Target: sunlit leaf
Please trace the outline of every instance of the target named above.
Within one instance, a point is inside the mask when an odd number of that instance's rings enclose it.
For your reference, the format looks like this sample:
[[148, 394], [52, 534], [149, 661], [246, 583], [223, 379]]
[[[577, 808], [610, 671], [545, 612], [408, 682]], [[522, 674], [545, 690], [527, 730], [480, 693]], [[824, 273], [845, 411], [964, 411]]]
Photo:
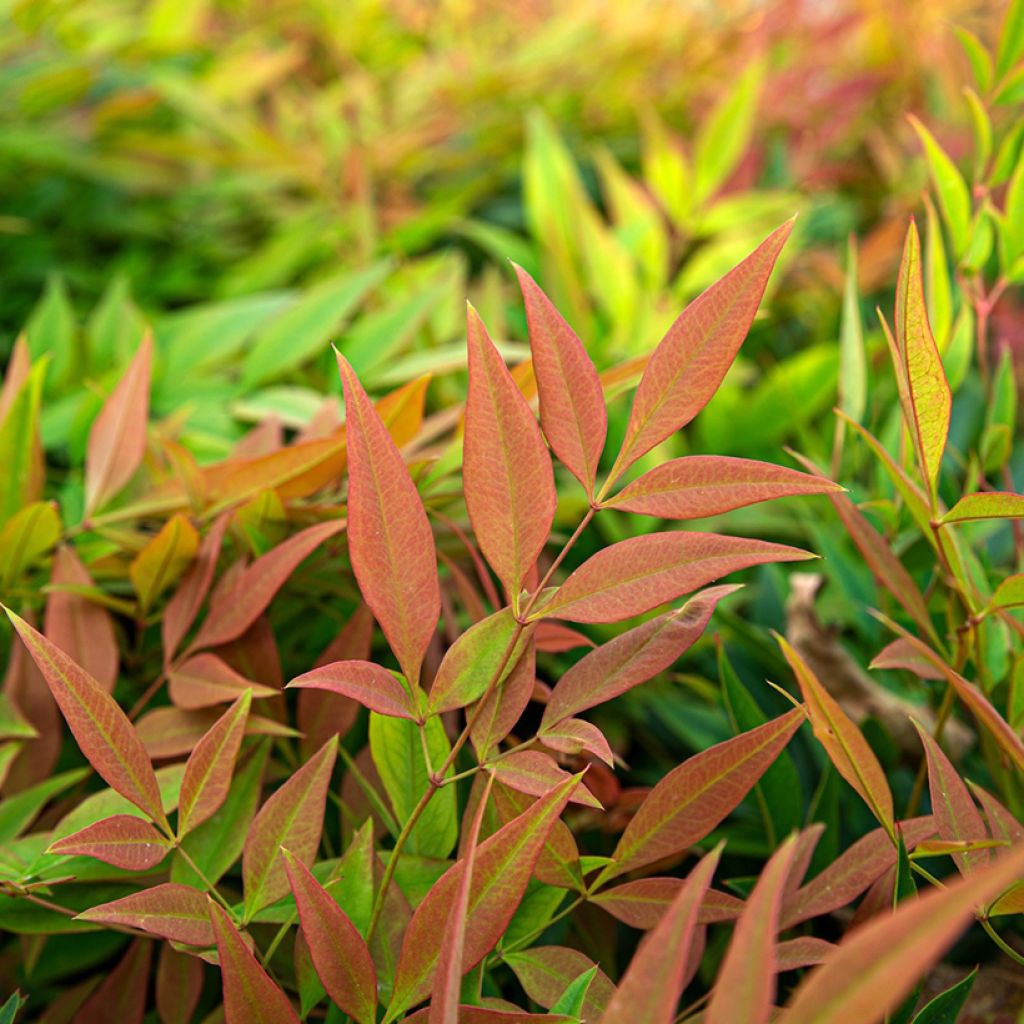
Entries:
[[968, 244], [971, 219], [971, 204], [967, 187], [958, 169], [927, 128], [912, 114], [909, 119], [921, 140], [941, 210], [952, 240], [954, 253], [958, 258], [964, 255]]
[[407, 689], [387, 670], [371, 662], [354, 660], [335, 662], [315, 668], [291, 681], [287, 687], [314, 689], [346, 697], [357, 702], [381, 715], [410, 719], [418, 719], [418, 712]]
[[953, 523], [992, 519], [1015, 519], [1024, 518], [1024, 495], [1005, 492], [982, 492], [967, 495], [959, 499], [953, 507], [941, 517], [942, 523]]
[[[560, 768], [550, 756], [538, 751], [529, 750], [514, 753], [495, 762], [492, 768], [495, 778], [510, 788], [522, 793], [537, 797], [543, 796], [569, 779], [569, 774]], [[600, 801], [584, 785], [577, 788], [571, 798], [572, 802], [601, 809]]]
[[178, 513], [171, 517], [135, 558], [128, 569], [143, 615], [149, 610], [155, 602], [183, 573], [195, 556], [199, 546], [199, 536], [194, 527], [184, 515]]
[[97, 822], [54, 843], [48, 849], [47, 853], [89, 856], [127, 870], [140, 871], [154, 867], [164, 859], [171, 848], [170, 841], [144, 820], [131, 815], [116, 815]]
[[139, 891], [117, 900], [94, 907], [79, 914], [80, 919], [98, 923], [130, 926], [167, 939], [199, 947], [213, 945], [214, 937], [206, 907], [207, 899], [202, 893], [188, 886], [172, 883], [163, 883]]

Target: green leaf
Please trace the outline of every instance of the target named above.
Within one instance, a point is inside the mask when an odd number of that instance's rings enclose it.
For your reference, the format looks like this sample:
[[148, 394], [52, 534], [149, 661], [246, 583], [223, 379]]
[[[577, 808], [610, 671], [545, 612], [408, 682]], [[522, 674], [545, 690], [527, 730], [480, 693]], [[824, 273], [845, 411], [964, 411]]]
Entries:
[[0, 1024], [13, 1024], [19, 1009], [28, 1001], [26, 997], [21, 996], [20, 991], [15, 991], [4, 1003], [0, 1010]]
[[1024, 0], [1010, 0], [1006, 10], [1000, 33], [995, 66], [997, 79], [1002, 79], [1016, 64], [1024, 51]]
[[840, 351], [839, 406], [852, 420], [860, 422], [865, 412], [867, 393], [867, 371], [858, 286], [858, 265], [856, 244], [852, 236], [847, 245], [847, 261], [840, 326]]
[[912, 1024], [956, 1024], [979, 972], [976, 967], [962, 979], [927, 1003], [913, 1019]]
[[941, 518], [941, 523], [958, 523], [991, 519], [1015, 519], [1024, 518], [1024, 495], [1008, 492], [988, 491], [965, 495], [947, 512]]
[[968, 189], [958, 169], [927, 128], [915, 117], [911, 115], [910, 120], [921, 140], [942, 213], [953, 244], [954, 255], [958, 258], [965, 256], [970, 238], [971, 222], [971, 204]]
[[48, 278], [45, 292], [29, 319], [26, 330], [29, 351], [33, 363], [45, 357], [51, 360], [52, 368], [47, 380], [47, 393], [59, 393], [71, 383], [72, 375], [77, 368], [78, 359], [75, 315], [63, 278], [58, 274], [53, 274]]
[[0, 586], [8, 588], [57, 544], [62, 532], [60, 517], [54, 502], [34, 502], [15, 513], [0, 529]]
[[592, 983], [599, 969], [596, 964], [582, 973], [569, 984], [559, 998], [550, 1008], [549, 1014], [567, 1014], [578, 1018], [582, 1016], [583, 1007]]
[[4, 487], [0, 491], [0, 523], [4, 523], [19, 510], [40, 496], [43, 484], [43, 476], [39, 446], [39, 416], [43, 383], [47, 370], [48, 360], [44, 358], [35, 364], [16, 393], [0, 425], [0, 480], [4, 480]]

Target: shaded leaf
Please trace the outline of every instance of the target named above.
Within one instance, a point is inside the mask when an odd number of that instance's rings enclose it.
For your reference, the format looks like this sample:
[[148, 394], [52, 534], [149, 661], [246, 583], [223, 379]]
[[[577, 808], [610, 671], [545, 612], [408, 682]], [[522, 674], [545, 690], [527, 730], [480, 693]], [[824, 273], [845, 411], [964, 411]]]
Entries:
[[0, 529], [0, 585], [6, 589], [11, 586], [57, 544], [62, 532], [60, 517], [55, 502], [34, 502], [17, 511]]
[[112, 1021], [125, 1024], [142, 1024], [146, 1008], [152, 948], [151, 942], [146, 940], [135, 940], [129, 947], [114, 969], [106, 977], [73, 1018], [76, 1024], [108, 1024]]
[[129, 574], [143, 614], [149, 610], [155, 602], [183, 573], [195, 556], [199, 546], [199, 536], [194, 527], [184, 515], [178, 513], [171, 517], [135, 558], [129, 568]]
[[204, 653], [192, 657], [170, 672], [168, 679], [168, 690], [170, 698], [176, 706], [186, 710], [194, 710], [231, 702], [246, 693], [252, 698], [276, 697], [278, 691], [245, 678], [215, 654]]
[[203, 964], [198, 958], [174, 950], [169, 944], [161, 946], [155, 984], [155, 1001], [161, 1024], [192, 1024], [203, 989]]
[[[650, 877], [624, 883], [612, 889], [589, 896], [590, 901], [600, 906], [617, 919], [631, 927], [646, 931], [656, 926], [685, 883], [683, 879], [672, 877]], [[704, 895], [698, 917], [698, 924], [716, 923], [737, 919], [743, 911], [744, 903], [735, 896], [709, 889]]]
[[548, 1009], [554, 1006], [569, 984], [582, 974], [596, 968], [597, 972], [590, 983], [580, 1016], [587, 1021], [598, 1021], [615, 991], [615, 986], [603, 971], [580, 951], [563, 946], [537, 946], [503, 955], [503, 959], [514, 973], [530, 999]]
[[977, 968], [967, 974], [963, 979], [931, 1000], [921, 1010], [913, 1019], [912, 1024], [957, 1024], [962, 1009], [969, 995], [977, 975]]

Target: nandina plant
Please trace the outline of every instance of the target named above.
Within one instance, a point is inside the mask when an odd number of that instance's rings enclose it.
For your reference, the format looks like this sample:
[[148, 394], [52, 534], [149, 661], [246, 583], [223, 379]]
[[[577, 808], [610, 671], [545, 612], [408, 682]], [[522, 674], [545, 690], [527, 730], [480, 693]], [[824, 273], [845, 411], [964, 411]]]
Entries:
[[[150, 346], [145, 342], [89, 434], [82, 521], [64, 540], [171, 512], [130, 563], [134, 599], [104, 597], [69, 543], [54, 554], [41, 631], [31, 587], [8, 598], [7, 612], [21, 645], [13, 647], [5, 764], [25, 781], [0, 807], [6, 911], [27, 963], [38, 957], [40, 935], [66, 935], [89, 976], [60, 997], [76, 1019], [144, 1020], [152, 995], [161, 1021], [291, 1022], [308, 1017], [357, 1022], [674, 1021], [681, 1013], [715, 1023], [770, 1020], [782, 971], [804, 971], [786, 1010], [789, 1022], [882, 1020], [973, 918], [1016, 905], [1024, 862], [1019, 823], [992, 797], [954, 837], [936, 814], [901, 821], [875, 752], [797, 652], [781, 641], [801, 692], [793, 708], [690, 757], [639, 797], [609, 843], [591, 844], [586, 833], [603, 820], [602, 785], [617, 762], [610, 742], [585, 714], [659, 674], [693, 646], [736, 585], [708, 583], [760, 564], [807, 560], [809, 552], [771, 542], [678, 528], [642, 533], [599, 550], [567, 574], [561, 568], [592, 520], [607, 509], [683, 522], [767, 499], [838, 491], [822, 476], [743, 459], [688, 455], [635, 472], [636, 463], [692, 420], [716, 391], [745, 337], [792, 223], [785, 224], [684, 310], [645, 364], [619, 450], [603, 472], [607, 417], [603, 386], [581, 342], [534, 282], [521, 270], [540, 420], [526, 398], [526, 372], [510, 373], [475, 310], [468, 311], [469, 388], [461, 430], [461, 490], [433, 497], [437, 471], [421, 451], [402, 454], [401, 398], [374, 405], [342, 354], [338, 357], [347, 421], [325, 439], [189, 474], [189, 507], [166, 479], [123, 510], [104, 511], [136, 474], [145, 454]], [[756, 879], [715, 887], [728, 846], [711, 835], [757, 786], [764, 789], [806, 720], [832, 763], [877, 819], [879, 827], [807, 882], [820, 825], [780, 838]], [[280, 689], [279, 640], [264, 614], [292, 575], [312, 562], [309, 587], [333, 571], [345, 579], [351, 611], [317, 663]], [[35, 453], [26, 442], [8, 517], [17, 557], [12, 580], [44, 561], [63, 531], [54, 506], [38, 500]], [[609, 970], [563, 940], [599, 912], [646, 936], [622, 971]], [[115, 617], [133, 614], [138, 662], [158, 624], [160, 671], [143, 691], [117, 701]], [[586, 493], [586, 511], [565, 542], [551, 544], [557, 497], [553, 457]], [[914, 899], [909, 864], [923, 850], [971, 867], [962, 880]], [[22, 365], [14, 377], [4, 427], [36, 422], [42, 369]], [[836, 947], [809, 924], [871, 890], [858, 913], [869, 920]], [[60, 755], [60, 713], [89, 766], [39, 780], [31, 755]], [[958, 675], [952, 683], [1020, 768], [1021, 741]], [[556, 679], [538, 679], [536, 653], [590, 648]], [[912, 236], [901, 279], [901, 303], [919, 302]], [[629, 622], [610, 640], [594, 646], [586, 626]], [[223, 558], [237, 534], [250, 539], [258, 558]], [[954, 774], [933, 742], [928, 762], [947, 787]], [[705, 994], [686, 1012], [679, 999], [699, 971]], [[708, 952], [709, 928], [731, 929], [725, 953]], [[701, 858], [674, 873], [692, 850]]]

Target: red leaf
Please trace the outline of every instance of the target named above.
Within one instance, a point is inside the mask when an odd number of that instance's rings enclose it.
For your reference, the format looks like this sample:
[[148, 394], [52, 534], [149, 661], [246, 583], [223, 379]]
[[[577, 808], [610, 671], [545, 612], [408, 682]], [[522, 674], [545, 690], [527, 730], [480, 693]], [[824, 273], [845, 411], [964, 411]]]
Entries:
[[[560, 946], [537, 946], [506, 954], [503, 958], [516, 976], [529, 998], [548, 1009], [556, 1003], [569, 984], [585, 972], [596, 966], [593, 961], [577, 950]], [[582, 1009], [582, 1019], [588, 1022], [599, 1021], [614, 993], [615, 987], [606, 974], [598, 967], [588, 990]]]
[[226, 528], [231, 516], [226, 513], [218, 517], [201, 543], [195, 559], [167, 604], [161, 624], [161, 632], [165, 667], [169, 666], [180, 644], [193, 624], [212, 583]]
[[[964, 782], [936, 741], [915, 721], [927, 757], [929, 784], [934, 822], [940, 839], [969, 842], [988, 839], [988, 835], [984, 822]], [[963, 875], [990, 862], [989, 850], [982, 849], [961, 853], [954, 853], [952, 857]]]
[[154, 867], [164, 859], [171, 848], [171, 843], [147, 822], [133, 815], [120, 814], [101, 820], [52, 844], [46, 852], [50, 854], [86, 855], [127, 870], [140, 871]]
[[117, 494], [129, 481], [141, 463], [145, 452], [149, 407], [149, 396], [152, 344], [147, 332], [127, 369], [92, 425], [89, 435], [85, 468], [85, 511], [86, 517]]
[[152, 950], [151, 941], [137, 940], [131, 944], [123, 957], [74, 1017], [75, 1024], [110, 1024], [113, 1020], [119, 1024], [142, 1024], [145, 1015]]
[[201, 959], [176, 951], [168, 944], [164, 944], [161, 948], [156, 978], [155, 999], [161, 1024], [192, 1024], [202, 991], [203, 983], [203, 967]]
[[610, 700], [666, 669], [701, 636], [718, 602], [739, 588], [734, 585], [724, 585], [697, 594], [683, 606], [648, 621], [588, 653], [563, 675], [551, 694], [542, 719], [541, 733], [563, 719]]
[[324, 890], [305, 866], [286, 851], [282, 851], [287, 878], [295, 898], [300, 922], [316, 972], [330, 997], [340, 1009], [362, 1024], [374, 1024], [376, 1019], [377, 989], [376, 970], [365, 942], [357, 929], [332, 896]]
[[795, 709], [782, 716], [695, 755], [668, 774], [653, 788], [625, 830], [614, 853], [615, 863], [605, 868], [598, 879], [602, 881], [683, 851], [708, 835], [743, 799], [784, 748], [804, 719], [802, 709]]
[[514, 264], [525, 303], [533, 367], [538, 389], [541, 426], [554, 453], [583, 485], [592, 499], [595, 479], [607, 432], [607, 412], [600, 380], [581, 341], [528, 273]]
[[339, 353], [337, 360], [345, 395], [349, 469], [348, 513], [349, 519], [349, 547], [352, 566], [364, 598], [372, 610], [412, 687], [417, 686], [423, 657], [436, 628], [440, 612], [440, 594], [433, 534], [419, 495], [398, 448], [347, 361]]
[[869, 669], [901, 669], [912, 672], [922, 679], [940, 680], [945, 677], [938, 668], [905, 638], [900, 637], [890, 642], [870, 663]]
[[[554, 790], [482, 843], [477, 851], [465, 930], [463, 968], [469, 971], [491, 950], [507, 926], [520, 902], [551, 827], [558, 819], [580, 778], [574, 776], [570, 781]], [[465, 866], [465, 861], [458, 861], [434, 885], [415, 912], [405, 935], [386, 1021], [391, 1022], [430, 993], [437, 965], [445, 924]]]
[[71, 546], [63, 545], [56, 550], [50, 583], [56, 588], [48, 594], [44, 623], [45, 635], [95, 679], [106, 692], [111, 693], [118, 676], [119, 650], [110, 613], [102, 606], [79, 593], [58, 589], [66, 585], [74, 587], [95, 587], [94, 581]]
[[137, 732], [112, 697], [104, 691], [94, 679], [45, 637], [9, 609], [5, 609], [8, 616], [46, 681], [81, 750], [97, 773], [114, 789], [144, 812], [160, 827], [169, 832], [170, 827], [162, 808], [157, 780], [151, 763]]
[[251, 701], [250, 693], [246, 691], [227, 709], [196, 746], [188, 758], [179, 797], [178, 836], [182, 837], [211, 816], [220, 808], [228, 794], [236, 760], [244, 734]]
[[548, 601], [532, 614], [531, 618], [551, 617], [594, 623], [613, 622], [640, 614], [733, 572], [764, 563], [810, 559], [816, 556], [792, 547], [753, 539], [695, 532], [663, 532], [632, 537], [599, 551], [575, 570]]
[[475, 718], [471, 734], [471, 741], [480, 758], [487, 756], [509, 733], [520, 719], [532, 696], [536, 682], [535, 649], [532, 637], [528, 637], [525, 648], [509, 673], [482, 701], [482, 708], [477, 712], [476, 705], [469, 714]]
[[314, 669], [291, 681], [286, 688], [313, 688], [349, 698], [382, 715], [417, 720], [419, 716], [408, 691], [391, 673], [377, 664], [365, 661], [340, 661]]
[[778, 943], [776, 947], [777, 968], [780, 973], [786, 971], [815, 965], [825, 962], [837, 949], [836, 944], [811, 936], [803, 936]]
[[17, 394], [26, 380], [31, 369], [31, 357], [26, 336], [23, 332], [17, 338], [12, 349], [3, 379], [3, 384], [0, 388], [0, 424], [4, 420]]
[[535, 563], [549, 535], [554, 516], [556, 497], [550, 458], [536, 420], [472, 306], [468, 313], [468, 346], [469, 386], [466, 406], [463, 457], [464, 492], [468, 513], [482, 552], [506, 588], [516, 611], [523, 579]]
[[218, 592], [213, 601], [208, 615], [189, 649], [194, 650], [226, 644], [242, 635], [265, 610], [274, 596], [303, 560], [311, 554], [324, 542], [345, 529], [345, 520], [329, 520], [310, 527], [296, 534], [255, 561], [241, 573], [232, 587], [222, 595]]
[[223, 909], [211, 900], [207, 900], [210, 919], [216, 939], [218, 958], [222, 975], [223, 995], [226, 1024], [301, 1024], [290, 1002], [253, 956]]
[[[217, 720], [218, 716], [216, 709], [204, 709], [188, 711], [168, 706], [148, 712], [138, 720], [136, 730], [149, 756], [154, 759], [176, 758], [191, 753]], [[245, 735], [266, 735], [284, 738], [293, 738], [297, 733], [288, 726], [267, 717], [250, 714], [245, 729]]]
[[847, 936], [827, 962], [806, 976], [792, 999], [786, 1014], [787, 1024], [832, 1024], [840, 1019], [872, 1024], [899, 1005], [915, 984], [971, 921], [976, 907], [991, 900], [1024, 873], [1024, 848], [1018, 848], [1010, 855], [950, 885], [902, 902], [892, 914], [870, 920]]
[[[646, 931], [655, 927], [685, 883], [683, 879], [671, 877], [650, 877], [628, 882], [590, 897], [590, 901], [600, 906], [617, 919], [631, 927]], [[732, 920], [739, 918], [744, 906], [743, 901], [726, 893], [710, 889], [704, 895], [697, 922], [702, 925]]]
[[[459, 1017], [459, 1024], [577, 1024], [577, 1018], [564, 1015], [537, 1014], [467, 1005], [460, 1005], [458, 1009]], [[403, 1019], [403, 1024], [426, 1024], [429, 1018], [430, 1008], [426, 1007]]]
[[795, 852], [795, 837], [790, 837], [779, 848], [768, 862], [747, 901], [718, 974], [706, 1015], [706, 1024], [734, 1024], [737, 1020], [748, 1024], [765, 1024], [772, 1016], [775, 999], [777, 970], [776, 939], [783, 892]]
[[301, 768], [290, 777], [265, 803], [252, 823], [243, 851], [242, 871], [245, 894], [245, 920], [250, 920], [255, 912], [287, 893], [289, 886], [280, 849], [283, 845], [290, 850], [298, 861], [307, 865], [313, 862], [321, 837], [327, 791], [336, 756], [337, 742], [332, 738]]
[[[570, 775], [559, 767], [550, 756], [536, 750], [525, 750], [503, 757], [491, 765], [495, 778], [512, 789], [531, 796], [542, 797], [569, 779]], [[601, 802], [583, 784], [574, 791], [571, 802], [601, 809]]]
[[278, 691], [250, 680], [236, 672], [217, 655], [209, 653], [203, 653], [187, 659], [182, 665], [170, 672], [168, 692], [172, 701], [176, 706], [186, 710], [194, 710], [229, 703], [246, 692], [253, 698], [264, 698], [278, 696]]
[[551, 749], [564, 754], [578, 754], [585, 751], [603, 761], [610, 767], [614, 767], [614, 755], [606, 738], [598, 727], [587, 721], [575, 718], [568, 718], [559, 722], [538, 735], [540, 742]]
[[719, 846], [702, 859], [690, 874], [684, 885], [655, 928], [644, 937], [605, 1012], [600, 1024], [635, 1024], [638, 1020], [650, 1024], [671, 1024], [676, 1014], [685, 979], [686, 966], [701, 903], [717, 866], [721, 850]]
[[593, 640], [576, 630], [553, 621], [544, 621], [537, 623], [534, 634], [537, 650], [547, 653], [559, 653], [581, 647], [587, 647], [592, 648], [596, 646]]
[[608, 479], [610, 486], [628, 466], [694, 418], [716, 392], [747, 334], [761, 300], [771, 272], [793, 226], [792, 219], [777, 229], [749, 256], [689, 304], [651, 355], [637, 390], [622, 446]]
[[637, 513], [668, 519], [692, 519], [715, 515], [760, 502], [789, 496], [816, 494], [843, 490], [840, 486], [827, 479], [772, 464], [747, 459], [719, 456], [688, 456], [662, 463], [629, 484], [618, 494], [604, 501], [603, 505]]
[[78, 915], [78, 919], [98, 923], [133, 927], [170, 940], [198, 947], [213, 946], [214, 936], [206, 909], [206, 897], [196, 889], [178, 883], [164, 883], [129, 895], [120, 899], [91, 908]]

